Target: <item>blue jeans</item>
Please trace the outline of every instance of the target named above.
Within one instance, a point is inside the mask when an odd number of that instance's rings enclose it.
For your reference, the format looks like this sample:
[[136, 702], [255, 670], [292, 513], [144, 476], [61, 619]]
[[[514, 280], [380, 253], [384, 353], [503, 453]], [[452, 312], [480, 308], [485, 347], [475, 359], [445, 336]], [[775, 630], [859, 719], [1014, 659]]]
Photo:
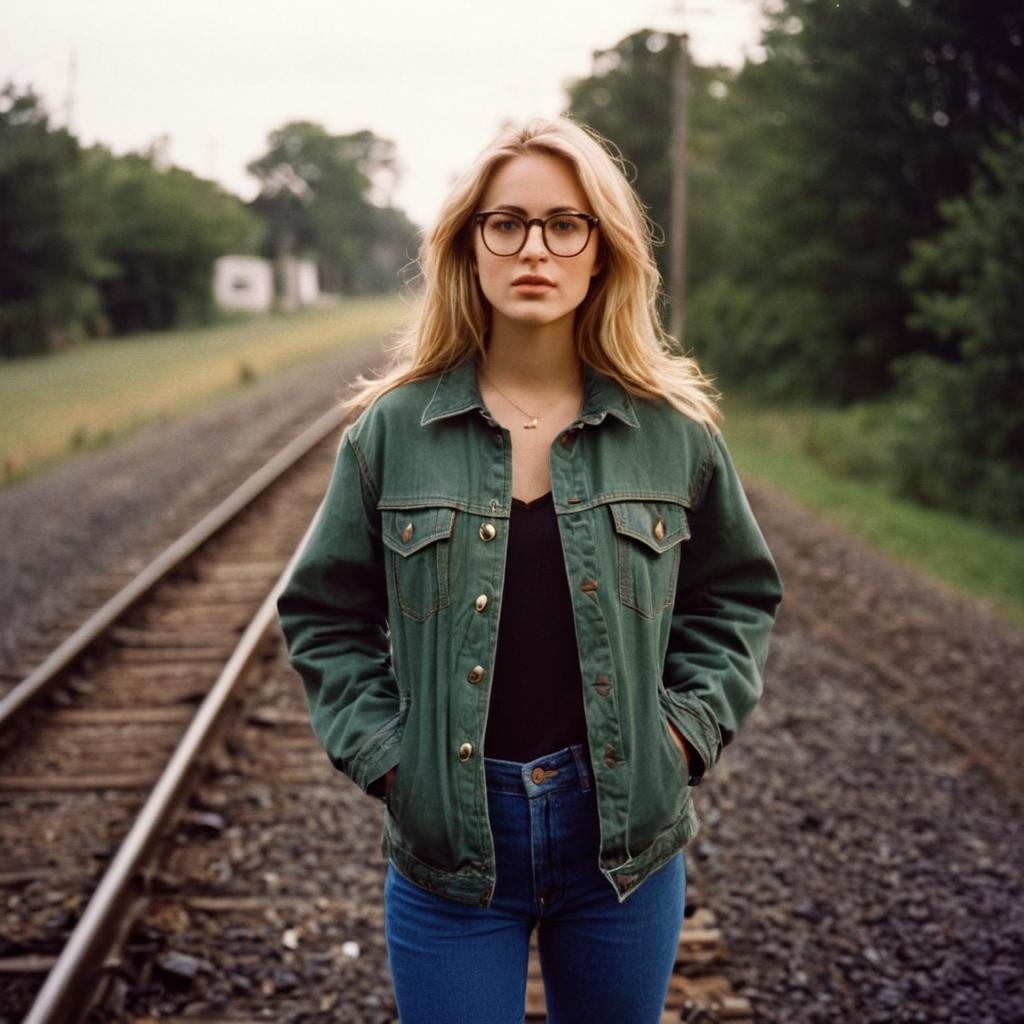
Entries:
[[583, 747], [576, 745], [523, 764], [485, 757], [489, 814], [496, 850], [496, 889], [490, 907], [464, 905], [429, 892], [406, 880], [389, 861], [384, 887], [385, 929], [389, 962], [401, 1024], [521, 1024], [524, 1014], [529, 938], [536, 924], [549, 1023], [658, 1024], [675, 958], [684, 911], [685, 867], [682, 851], [643, 882], [623, 903], [598, 866], [600, 832], [592, 774]]

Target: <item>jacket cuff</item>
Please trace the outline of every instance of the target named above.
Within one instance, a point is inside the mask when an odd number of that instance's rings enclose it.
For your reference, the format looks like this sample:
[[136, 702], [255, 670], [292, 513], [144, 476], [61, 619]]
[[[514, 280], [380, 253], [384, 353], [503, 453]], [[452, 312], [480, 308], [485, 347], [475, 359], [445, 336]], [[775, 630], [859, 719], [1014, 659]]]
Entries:
[[680, 696], [664, 690], [662, 700], [667, 717], [698, 756], [699, 763], [691, 766], [689, 786], [699, 785], [706, 771], [716, 763], [721, 753], [722, 747], [721, 733], [711, 712], [700, 698], [690, 695]]
[[347, 774], [363, 792], [380, 800], [384, 799], [383, 778], [389, 770], [397, 765], [400, 759], [400, 748], [407, 708], [403, 701], [403, 706], [395, 717], [363, 747], [353, 760]]

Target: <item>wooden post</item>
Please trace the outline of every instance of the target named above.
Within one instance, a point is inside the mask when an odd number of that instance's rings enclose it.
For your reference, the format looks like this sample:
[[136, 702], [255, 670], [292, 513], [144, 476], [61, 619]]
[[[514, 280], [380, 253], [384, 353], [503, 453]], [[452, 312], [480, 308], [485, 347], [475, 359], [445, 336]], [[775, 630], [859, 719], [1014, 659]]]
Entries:
[[686, 175], [689, 85], [689, 67], [688, 34], [682, 33], [677, 38], [674, 60], [673, 89], [673, 126], [670, 157], [671, 167], [670, 262], [668, 289], [670, 305], [670, 333], [681, 350], [683, 345], [686, 292], [686, 224], [687, 218]]

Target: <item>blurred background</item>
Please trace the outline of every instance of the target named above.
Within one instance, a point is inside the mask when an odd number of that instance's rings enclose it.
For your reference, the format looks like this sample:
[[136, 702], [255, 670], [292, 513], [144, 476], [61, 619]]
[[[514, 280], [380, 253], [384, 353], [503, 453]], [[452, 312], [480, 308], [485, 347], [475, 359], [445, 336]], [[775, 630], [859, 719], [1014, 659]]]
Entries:
[[45, 0], [32, 6], [5, 3], [0, 51], [0, 476], [8, 485], [81, 450], [336, 346], [353, 318], [383, 335], [403, 318], [402, 280], [412, 280], [418, 239], [452, 180], [505, 120], [565, 112], [597, 128], [619, 147], [652, 221], [666, 283], [664, 315], [679, 344], [712, 373], [725, 396], [726, 431], [743, 469], [777, 484], [882, 547], [990, 600], [1017, 624], [1024, 620], [1024, 14], [1011, 0], [906, 0], [644, 3], [527, 1], [513, 7], [461, 2], [302, 5], [105, 2], [88, 6]]

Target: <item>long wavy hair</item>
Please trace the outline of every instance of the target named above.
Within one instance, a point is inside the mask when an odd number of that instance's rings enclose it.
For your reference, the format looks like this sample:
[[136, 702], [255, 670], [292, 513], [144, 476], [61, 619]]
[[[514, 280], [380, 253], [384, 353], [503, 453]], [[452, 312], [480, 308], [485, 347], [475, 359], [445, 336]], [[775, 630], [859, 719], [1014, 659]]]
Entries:
[[652, 251], [652, 226], [640, 201], [626, 177], [622, 158], [611, 144], [588, 127], [563, 117], [536, 120], [503, 129], [452, 187], [435, 222], [424, 237], [418, 259], [422, 284], [410, 323], [386, 344], [389, 360], [380, 375], [370, 378], [360, 374], [353, 383], [356, 392], [342, 401], [344, 411], [362, 411], [387, 392], [406, 383], [436, 375], [473, 355], [485, 357], [491, 310], [478, 285], [472, 262], [472, 219], [492, 173], [505, 161], [520, 155], [545, 152], [570, 162], [599, 222], [600, 269], [574, 318], [575, 347], [580, 359], [617, 380], [628, 393], [639, 397], [664, 399], [685, 415], [713, 429], [720, 418], [716, 391], [692, 358], [672, 352], [672, 340], [661, 328], [657, 305], [661, 282]]

